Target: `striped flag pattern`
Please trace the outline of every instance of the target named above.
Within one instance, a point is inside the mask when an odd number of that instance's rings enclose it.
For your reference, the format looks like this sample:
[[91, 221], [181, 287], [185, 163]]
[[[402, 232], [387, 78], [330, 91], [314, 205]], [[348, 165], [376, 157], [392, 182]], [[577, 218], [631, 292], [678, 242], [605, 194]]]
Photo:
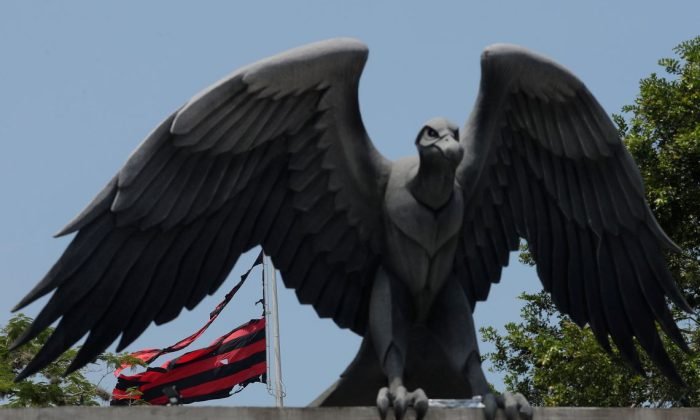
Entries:
[[133, 375], [119, 375], [117, 385], [113, 391], [111, 405], [127, 405], [137, 400], [145, 401], [154, 405], [164, 405], [169, 403], [168, 391], [175, 392], [180, 403], [187, 403], [227, 397], [236, 384], [242, 387], [254, 382], [266, 382], [267, 365], [266, 360], [265, 318], [252, 320], [217, 339], [208, 347], [189, 352], [167, 362], [161, 367], [149, 368], [144, 372]]

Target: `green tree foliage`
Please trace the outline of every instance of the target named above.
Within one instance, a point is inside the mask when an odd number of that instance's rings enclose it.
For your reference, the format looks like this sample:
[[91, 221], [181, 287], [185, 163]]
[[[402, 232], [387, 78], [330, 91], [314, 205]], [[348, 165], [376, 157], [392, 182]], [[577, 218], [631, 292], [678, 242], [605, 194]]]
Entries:
[[[40, 407], [74, 405], [94, 406], [109, 401], [110, 393], [89, 381], [86, 377], [89, 367], [84, 368], [64, 377], [63, 374], [79, 350], [75, 348], [68, 350], [57, 360], [32, 377], [17, 383], [12, 379], [28, 364], [53, 332], [53, 328], [48, 328], [32, 341], [12, 352], [8, 351], [9, 346], [30, 324], [32, 319], [24, 315], [20, 314], [11, 319], [0, 331], [0, 399], [2, 407]], [[128, 356], [105, 353], [94, 362], [99, 364], [98, 370], [106, 375], [125, 362], [143, 363]]]
[[[688, 386], [684, 388], [672, 384], [644, 357], [645, 377], [637, 375], [627, 368], [617, 353], [609, 355], [599, 346], [589, 328], [580, 329], [566, 316], [559, 314], [548, 294], [543, 293], [520, 296], [525, 302], [521, 322], [507, 324], [503, 335], [492, 327], [482, 329], [484, 340], [494, 343], [496, 350], [485, 357], [493, 364], [492, 370], [504, 373], [507, 389], [523, 393], [534, 405], [554, 406], [700, 406], [700, 315], [678, 312], [674, 314], [693, 353], [685, 354], [664, 338], [668, 352]], [[653, 74], [640, 81], [640, 91], [633, 104], [623, 107], [623, 115], [612, 116], [628, 149], [639, 166], [646, 186], [647, 199], [661, 226], [684, 252], [679, 254], [668, 253], [669, 266], [689, 303], [696, 311], [700, 310], [700, 36], [676, 46], [676, 57], [658, 60], [666, 75]], [[528, 264], [533, 262], [525, 247], [520, 259]]]

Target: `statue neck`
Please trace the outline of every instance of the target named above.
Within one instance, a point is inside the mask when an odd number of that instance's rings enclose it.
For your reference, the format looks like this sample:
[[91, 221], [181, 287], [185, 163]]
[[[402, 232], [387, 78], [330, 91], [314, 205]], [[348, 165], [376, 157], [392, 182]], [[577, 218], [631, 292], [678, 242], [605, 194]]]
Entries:
[[434, 210], [441, 208], [448, 202], [454, 189], [454, 184], [455, 168], [451, 165], [441, 159], [426, 159], [421, 156], [419, 167], [415, 176], [409, 181], [408, 186], [413, 196], [421, 203]]

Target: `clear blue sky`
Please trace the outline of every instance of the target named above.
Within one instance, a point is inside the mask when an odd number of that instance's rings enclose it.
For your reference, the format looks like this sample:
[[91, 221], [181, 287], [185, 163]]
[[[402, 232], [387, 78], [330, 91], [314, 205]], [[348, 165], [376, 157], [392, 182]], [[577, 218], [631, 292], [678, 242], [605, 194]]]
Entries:
[[[136, 1], [104, 2], [82, 1], [2, 1], [0, 7], [0, 227], [0, 319], [3, 324], [10, 316], [9, 309], [44, 275], [69, 241], [50, 237], [73, 217], [120, 167], [142, 138], [162, 119], [199, 90], [244, 64], [301, 44], [338, 36], [355, 36], [369, 45], [370, 56], [361, 84], [361, 108], [368, 131], [379, 150], [391, 159], [415, 153], [413, 138], [425, 120], [440, 114], [462, 124], [470, 111], [479, 81], [479, 55], [484, 46], [498, 42], [517, 43], [548, 55], [577, 73], [610, 113], [633, 100], [639, 79], [658, 69], [656, 59], [670, 55], [672, 46], [699, 33], [700, 2], [668, 1], [565, 2], [561, 1], [426, 2], [398, 1], [305, 1], [292, 2]], [[360, 339], [326, 320], [318, 320], [310, 307], [298, 305], [292, 292], [282, 289], [280, 305], [284, 378], [288, 405], [305, 405], [332, 383], [354, 356]], [[518, 265], [515, 257], [487, 303], [476, 306], [476, 324], [500, 326], [519, 317], [518, 293], [541, 288], [532, 270]], [[232, 283], [232, 277], [217, 294], [168, 325], [150, 328], [130, 349], [168, 344], [196, 330]], [[199, 344], [203, 344], [260, 312], [252, 303], [259, 298], [259, 275], [255, 275]], [[213, 404], [273, 405], [263, 386], [255, 384], [236, 396]], [[251, 255], [235, 266], [233, 277], [248, 268]], [[42, 304], [34, 304], [25, 313], [35, 316]], [[490, 373], [489, 379], [502, 388], [502, 379]]]

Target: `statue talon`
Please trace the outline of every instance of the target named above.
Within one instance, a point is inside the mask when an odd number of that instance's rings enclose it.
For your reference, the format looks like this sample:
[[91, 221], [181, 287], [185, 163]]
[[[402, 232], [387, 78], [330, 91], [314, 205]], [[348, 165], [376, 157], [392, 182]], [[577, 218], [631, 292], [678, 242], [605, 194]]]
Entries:
[[425, 392], [421, 388], [417, 388], [417, 389], [410, 393], [411, 402], [416, 413], [416, 420], [422, 420], [427, 412], [429, 403], [428, 398]]
[[385, 420], [388, 412], [389, 407], [391, 403], [389, 396], [389, 391], [388, 387], [384, 387], [379, 390], [376, 401], [377, 406], [381, 420]]
[[423, 390], [419, 388], [409, 393], [403, 385], [399, 385], [391, 388], [387, 387], [381, 388], [377, 395], [377, 407], [382, 420], [386, 419], [390, 406], [393, 407], [395, 419], [399, 420], [403, 419], [409, 407], [413, 407], [416, 413], [416, 419], [419, 420], [423, 419], [428, 409], [428, 400], [427, 396]]
[[529, 403], [521, 393], [515, 393], [505, 392], [497, 396], [491, 393], [484, 395], [482, 401], [484, 405], [485, 418], [488, 420], [494, 420], [496, 416], [497, 408], [503, 409], [507, 420], [532, 420], [533, 416], [533, 410]]
[[389, 393], [390, 397], [394, 410], [396, 420], [402, 420], [405, 414], [408, 407], [408, 393], [406, 389], [403, 385], [398, 385], [393, 391]]
[[491, 393], [483, 395], [482, 402], [484, 406], [484, 417], [488, 420], [493, 420], [495, 419], [498, 406], [495, 395]]

